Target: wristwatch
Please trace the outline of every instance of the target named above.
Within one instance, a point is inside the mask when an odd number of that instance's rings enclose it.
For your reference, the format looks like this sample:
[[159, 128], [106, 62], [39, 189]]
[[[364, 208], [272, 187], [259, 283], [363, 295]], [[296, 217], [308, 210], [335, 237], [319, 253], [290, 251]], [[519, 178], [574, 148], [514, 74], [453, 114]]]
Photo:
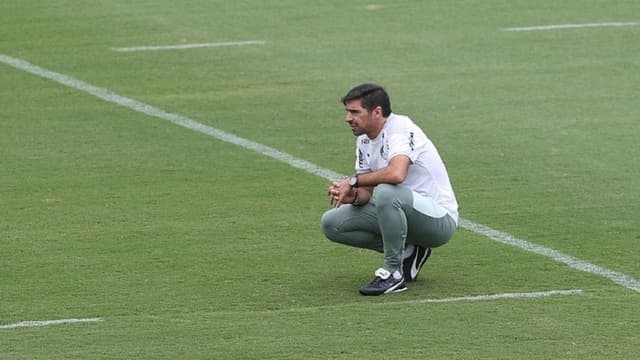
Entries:
[[358, 175], [356, 174], [349, 178], [349, 185], [353, 187], [357, 187], [358, 185]]

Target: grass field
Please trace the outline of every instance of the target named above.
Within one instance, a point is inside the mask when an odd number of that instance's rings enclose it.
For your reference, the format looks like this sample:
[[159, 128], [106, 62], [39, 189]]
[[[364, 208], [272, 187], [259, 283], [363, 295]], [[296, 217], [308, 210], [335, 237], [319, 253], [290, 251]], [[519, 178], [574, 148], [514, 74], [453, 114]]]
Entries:
[[[640, 24], [527, 31], [504, 31], [509, 27], [640, 22], [640, 3], [631, 0], [529, 1], [291, 1], [140, 1], [2, 0], [0, 10], [0, 359], [637, 359], [640, 352], [640, 190], [640, 89]], [[407, 292], [379, 298], [362, 298], [356, 291], [382, 262], [379, 254], [332, 244], [319, 233], [319, 217], [327, 208], [327, 176], [317, 176], [309, 167], [295, 168], [280, 156], [271, 157], [204, 132], [191, 130], [129, 104], [126, 99], [280, 151], [330, 173], [345, 174], [352, 172], [354, 143], [339, 98], [351, 87], [367, 80], [387, 87], [396, 113], [410, 115], [434, 140], [447, 164], [465, 222], [450, 243], [436, 251], [416, 283]], [[589, 268], [583, 272], [554, 257], [499, 242], [474, 229], [477, 224], [498, 231], [498, 240], [508, 237], [572, 257]], [[265, 41], [259, 44], [148, 51], [114, 51], [118, 48], [248, 41]], [[36, 327], [15, 325], [24, 321], [97, 318], [101, 321]], [[524, 297], [535, 292], [574, 291], [543, 297]], [[514, 298], [490, 298], [506, 294], [523, 294]]]

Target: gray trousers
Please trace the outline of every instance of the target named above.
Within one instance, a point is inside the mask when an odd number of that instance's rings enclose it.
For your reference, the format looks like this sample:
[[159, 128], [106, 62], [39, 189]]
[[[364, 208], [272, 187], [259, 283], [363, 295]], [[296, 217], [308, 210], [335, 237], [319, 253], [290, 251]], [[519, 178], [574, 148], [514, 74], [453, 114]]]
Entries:
[[356, 247], [369, 249], [384, 253], [384, 268], [392, 273], [396, 270], [402, 272], [403, 252], [406, 244], [414, 244], [429, 248], [441, 246], [450, 240], [456, 229], [456, 223], [448, 213], [431, 198], [420, 195], [401, 185], [381, 184], [375, 187], [372, 200], [359, 208], [348, 204], [326, 211], [321, 218], [321, 229], [325, 236], [332, 241]]

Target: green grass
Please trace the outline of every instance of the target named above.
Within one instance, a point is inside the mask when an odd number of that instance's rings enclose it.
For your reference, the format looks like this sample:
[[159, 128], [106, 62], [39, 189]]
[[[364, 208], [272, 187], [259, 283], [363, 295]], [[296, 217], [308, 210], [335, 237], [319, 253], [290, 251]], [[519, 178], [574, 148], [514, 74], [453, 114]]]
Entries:
[[[310, 359], [515, 359], [634, 359], [640, 350], [638, 293], [602, 277], [572, 269], [548, 258], [498, 243], [461, 228], [451, 243], [437, 250], [418, 281], [406, 293], [380, 298], [362, 298], [356, 292], [381, 262], [380, 255], [331, 243], [319, 233], [319, 217], [328, 207], [324, 194], [328, 181], [267, 157], [102, 100], [0, 63], [0, 325], [27, 320], [102, 317], [99, 323], [0, 330], [0, 359]], [[638, 136], [639, 47], [634, 47], [640, 27], [598, 28], [519, 33], [499, 31], [503, 27], [633, 20], [640, 7], [635, 1], [530, 2], [526, 1], [398, 1], [370, 11], [365, 1], [135, 1], [52, 1], [46, 2], [7, 0], [0, 3], [0, 52], [272, 147], [339, 173], [351, 172], [353, 138], [344, 123], [340, 96], [354, 84], [366, 81], [382, 82], [391, 93], [394, 111], [412, 116], [431, 135], [448, 165], [464, 218], [638, 279], [640, 178]], [[556, 289], [584, 289], [580, 296], [469, 302], [398, 304], [406, 301]], [[266, 45], [157, 52], [117, 53], [113, 47], [266, 39]]]

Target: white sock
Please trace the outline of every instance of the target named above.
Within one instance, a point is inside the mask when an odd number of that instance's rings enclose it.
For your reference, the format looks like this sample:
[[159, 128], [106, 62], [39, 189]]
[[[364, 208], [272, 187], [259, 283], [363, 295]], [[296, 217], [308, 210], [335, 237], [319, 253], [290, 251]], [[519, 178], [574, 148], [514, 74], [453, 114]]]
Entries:
[[416, 246], [412, 244], [408, 244], [405, 249], [403, 253], [403, 259], [405, 259], [409, 257], [413, 252], [415, 247]]

